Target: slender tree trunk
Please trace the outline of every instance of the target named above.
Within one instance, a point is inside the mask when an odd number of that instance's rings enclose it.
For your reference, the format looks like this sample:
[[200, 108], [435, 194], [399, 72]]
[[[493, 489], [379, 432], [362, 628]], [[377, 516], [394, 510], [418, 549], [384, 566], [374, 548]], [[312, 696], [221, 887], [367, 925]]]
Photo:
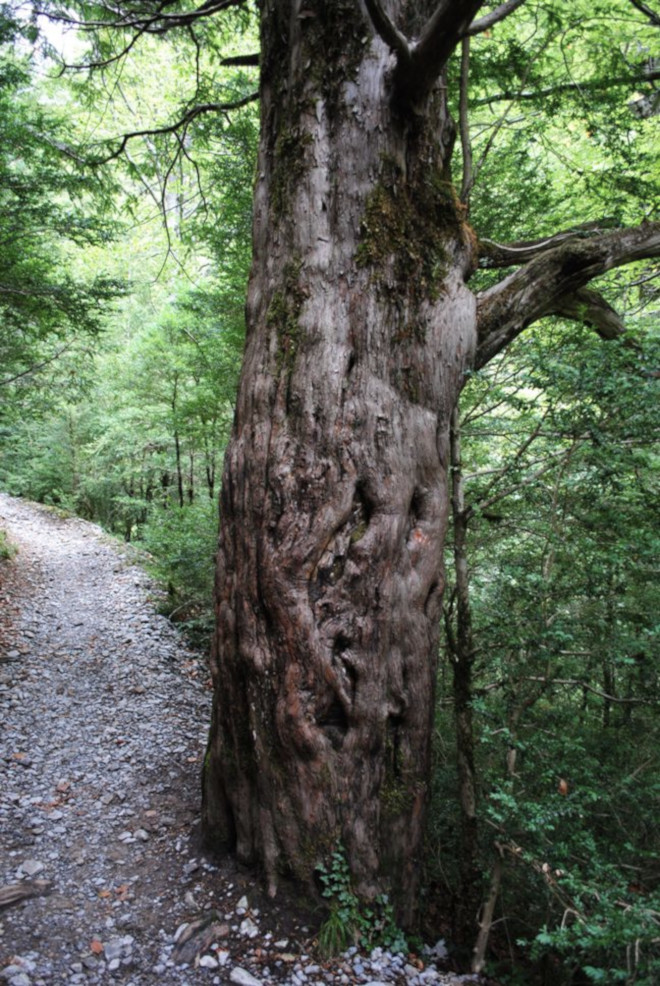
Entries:
[[457, 407], [452, 414], [450, 437], [450, 450], [452, 474], [452, 493], [453, 549], [456, 586], [456, 629], [452, 639], [454, 712], [456, 728], [456, 746], [461, 820], [459, 869], [460, 883], [455, 918], [457, 940], [470, 943], [474, 938], [481, 893], [478, 849], [477, 791], [474, 749], [474, 731], [472, 711], [472, 672], [474, 660], [474, 644], [468, 570], [467, 537], [469, 514], [465, 504], [462, 467], [459, 413]]
[[204, 822], [207, 835], [218, 847], [235, 849], [242, 860], [262, 863], [273, 893], [280, 871], [311, 885], [315, 866], [342, 840], [358, 891], [368, 897], [387, 889], [396, 895], [402, 920], [411, 921], [419, 879], [429, 768], [448, 500], [449, 420], [476, 343], [474, 298], [463, 283], [473, 252], [444, 166], [454, 137], [441, 86], [415, 114], [399, 112], [390, 99], [393, 59], [385, 45], [370, 35], [357, 4], [339, 1], [302, 16], [286, 0], [273, 0], [262, 9], [262, 130], [255, 197], [254, 260], [248, 295], [246, 352], [231, 443], [225, 461], [216, 599], [218, 629], [212, 659], [216, 695], [204, 783]]
[[194, 502], [195, 494], [195, 488], [194, 453], [192, 449], [189, 452], [188, 486], [187, 491], [187, 495], [188, 503], [191, 504]]
[[175, 456], [177, 476], [177, 486], [179, 507], [183, 508], [185, 500], [184, 497], [184, 485], [180, 440], [177, 429], [174, 432]]

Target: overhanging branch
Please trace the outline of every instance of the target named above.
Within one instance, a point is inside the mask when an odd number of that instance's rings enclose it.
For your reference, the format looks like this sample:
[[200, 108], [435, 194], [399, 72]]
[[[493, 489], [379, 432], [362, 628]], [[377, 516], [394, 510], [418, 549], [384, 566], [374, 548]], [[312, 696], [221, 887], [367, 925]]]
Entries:
[[83, 30], [109, 29], [134, 30], [155, 34], [162, 34], [171, 29], [186, 26], [230, 8], [245, 6], [247, 0], [206, 0], [198, 7], [190, 11], [175, 13], [168, 13], [166, 9], [172, 5], [172, 0], [149, 0], [138, 6], [123, 4], [120, 0], [116, 2], [103, 2], [97, 6], [106, 16], [94, 20], [79, 18], [70, 14], [56, 13], [47, 8], [36, 8], [35, 13], [51, 21], [77, 27]]
[[507, 0], [490, 13], [481, 18], [472, 22], [466, 32], [467, 36], [472, 36], [490, 29], [494, 25], [508, 16], [525, 2], [525, 0]]
[[260, 98], [258, 92], [254, 92], [238, 100], [226, 103], [210, 103], [198, 104], [187, 111], [181, 118], [169, 125], [156, 128], [133, 131], [123, 135], [117, 149], [105, 157], [95, 159], [87, 163], [97, 166], [108, 163], [118, 158], [124, 151], [129, 141], [136, 138], [142, 137], [174, 134], [191, 123], [194, 119], [201, 115], [212, 112], [224, 112], [239, 109]]
[[660, 27], [660, 16], [641, 0], [630, 0], [630, 2], [633, 6], [647, 17], [653, 26]]
[[483, 366], [506, 346], [529, 325], [546, 315], [562, 314], [585, 321], [607, 339], [619, 334], [622, 328], [619, 317], [596, 292], [584, 292], [585, 285], [594, 278], [618, 266], [660, 255], [660, 222], [644, 222], [638, 226], [614, 231], [585, 239], [575, 236], [537, 255], [526, 264], [477, 297], [479, 343], [475, 363], [476, 368]]
[[641, 72], [631, 72], [627, 74], [605, 79], [594, 79], [577, 82], [570, 82], [560, 83], [532, 90], [506, 90], [475, 99], [473, 105], [476, 107], [502, 101], [524, 101], [541, 102], [549, 97], [567, 93], [574, 93], [582, 97], [589, 92], [607, 91], [617, 86], [627, 86], [632, 88], [657, 81], [660, 77], [660, 71], [656, 68], [642, 67]]

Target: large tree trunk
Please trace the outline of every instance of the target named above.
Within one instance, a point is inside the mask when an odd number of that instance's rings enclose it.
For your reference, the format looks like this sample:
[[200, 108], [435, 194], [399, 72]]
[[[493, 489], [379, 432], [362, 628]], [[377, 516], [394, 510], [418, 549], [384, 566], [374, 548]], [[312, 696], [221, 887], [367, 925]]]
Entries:
[[[368, 897], [387, 889], [395, 894], [403, 921], [410, 921], [418, 883], [429, 770], [446, 520], [449, 419], [476, 345], [475, 300], [463, 283], [473, 250], [446, 172], [453, 133], [441, 86], [412, 111], [392, 101], [393, 55], [372, 33], [354, 1], [298, 5], [288, 0], [269, 0], [262, 12], [262, 134], [255, 195], [254, 258], [247, 307], [248, 336], [233, 433], [225, 464], [216, 598], [218, 627], [212, 662], [215, 686], [214, 714], [204, 780], [204, 820], [207, 836], [219, 847], [235, 849], [242, 860], [261, 863], [273, 890], [279, 871], [311, 884], [315, 866], [342, 842], [359, 892]], [[424, 3], [410, 4], [423, 20]]]

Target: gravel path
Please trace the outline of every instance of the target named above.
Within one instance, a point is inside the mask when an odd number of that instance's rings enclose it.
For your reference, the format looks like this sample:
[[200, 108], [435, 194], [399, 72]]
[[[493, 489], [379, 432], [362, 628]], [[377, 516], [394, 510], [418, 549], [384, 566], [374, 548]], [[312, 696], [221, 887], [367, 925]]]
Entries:
[[149, 578], [120, 547], [94, 525], [0, 494], [0, 524], [19, 548], [15, 561], [0, 565], [0, 977], [13, 986], [96, 984], [140, 986], [234, 983], [240, 986], [347, 986], [354, 983], [452, 984], [471, 980], [438, 971], [428, 955], [423, 963], [377, 951], [367, 958], [353, 951], [332, 963], [321, 964], [311, 955], [312, 933], [287, 902], [274, 904], [263, 897], [258, 884], [229, 861], [216, 865], [203, 856], [198, 839], [199, 783], [210, 705], [208, 678], [201, 656], [188, 650], [178, 633], [153, 608]]

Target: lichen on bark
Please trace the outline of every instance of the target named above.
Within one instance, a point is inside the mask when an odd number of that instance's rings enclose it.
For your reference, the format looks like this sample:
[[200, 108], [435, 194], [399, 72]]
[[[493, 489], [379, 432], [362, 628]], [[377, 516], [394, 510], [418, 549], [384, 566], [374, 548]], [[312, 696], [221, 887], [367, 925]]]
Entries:
[[278, 370], [285, 366], [289, 371], [293, 369], [301, 333], [300, 314], [307, 294], [300, 281], [302, 263], [298, 258], [286, 264], [283, 272], [282, 285], [273, 295], [266, 316], [267, 325], [275, 328], [278, 346], [277, 353], [277, 362]]

